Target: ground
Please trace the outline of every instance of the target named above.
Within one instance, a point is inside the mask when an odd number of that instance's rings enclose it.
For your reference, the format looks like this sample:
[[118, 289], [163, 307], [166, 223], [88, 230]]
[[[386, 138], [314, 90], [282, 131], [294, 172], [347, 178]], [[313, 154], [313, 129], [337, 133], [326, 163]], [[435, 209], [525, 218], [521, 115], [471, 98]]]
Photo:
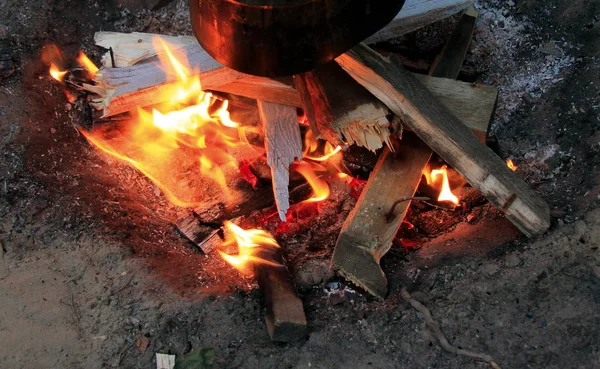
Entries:
[[[478, 0], [481, 15], [466, 65], [477, 70], [477, 81], [499, 87], [500, 98], [492, 132], [498, 139], [502, 157], [515, 159], [520, 173], [550, 205], [554, 216], [552, 229], [539, 239], [527, 240], [495, 212], [474, 224], [464, 223], [411, 253], [395, 246], [381, 261], [390, 282], [390, 294], [383, 302], [370, 299], [330, 273], [297, 280], [311, 332], [306, 341], [292, 345], [272, 344], [265, 328], [260, 294], [252, 278], [241, 277], [216, 256], [197, 253], [173, 230], [172, 222], [185, 211], [172, 207], [155, 187], [137, 172], [93, 150], [72, 125], [82, 110], [67, 104], [60, 86], [52, 82], [40, 60], [40, 49], [53, 42], [71, 54], [82, 48], [97, 61], [101, 51], [92, 46], [95, 30], [146, 31], [178, 34], [189, 33], [184, 1], [177, 1], [160, 11], [132, 13], [103, 2], [55, 0], [43, 2], [5, 0], [0, 3], [0, 146], [3, 154], [0, 161], [0, 368], [153, 368], [156, 352], [179, 355], [208, 346], [216, 351], [215, 367], [263, 368], [337, 367], [408, 368], [479, 368], [487, 365], [441, 351], [424, 325], [423, 316], [402, 302], [399, 289], [404, 285], [431, 310], [451, 344], [492, 355], [503, 368], [600, 368], [600, 170], [600, 1]], [[399, 40], [420, 50], [422, 55], [434, 55], [447, 38], [456, 17]], [[305, 265], [327, 265], [332, 242], [325, 251]]]

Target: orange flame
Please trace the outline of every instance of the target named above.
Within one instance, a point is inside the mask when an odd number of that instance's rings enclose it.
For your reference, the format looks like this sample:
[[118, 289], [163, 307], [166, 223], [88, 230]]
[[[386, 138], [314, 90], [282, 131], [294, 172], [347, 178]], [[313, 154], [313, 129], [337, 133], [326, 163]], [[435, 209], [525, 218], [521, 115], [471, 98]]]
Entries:
[[337, 154], [342, 150], [342, 146], [333, 147], [329, 142], [325, 142], [323, 149], [323, 154], [321, 155], [318, 154], [319, 148], [319, 141], [315, 138], [313, 133], [310, 130], [306, 132], [305, 138], [303, 155], [303, 159], [322, 162], [322, 161], [326, 161], [331, 158]]
[[515, 165], [511, 159], [510, 159], [506, 161], [506, 163], [508, 167], [509, 168], [513, 171], [517, 171], [518, 167]]
[[93, 78], [98, 71], [99, 69], [87, 56], [86, 54], [81, 51], [80, 50], [77, 60], [82, 67], [88, 71], [88, 76], [89, 78]]
[[265, 264], [273, 266], [283, 266], [278, 262], [270, 261], [260, 256], [267, 256], [269, 250], [279, 248], [279, 246], [274, 238], [270, 234], [263, 230], [259, 229], [255, 229], [245, 230], [238, 226], [228, 221], [224, 223], [226, 230], [226, 239], [222, 246], [223, 247], [229, 246], [233, 244], [237, 245], [238, 251], [238, 255], [231, 255], [219, 250], [218, 251], [221, 257], [227, 262], [243, 274], [251, 274], [253, 264]]
[[437, 176], [440, 175], [442, 176], [442, 185], [438, 199], [438, 201], [449, 201], [455, 204], [459, 204], [459, 200], [452, 192], [450, 188], [447, 171], [447, 169], [445, 166], [440, 169], [432, 170], [430, 176], [430, 180], [435, 181]]
[[[118, 130], [82, 132], [91, 143], [109, 154], [134, 166], [154, 182], [174, 205], [185, 207], [194, 206], [209, 197], [223, 195], [230, 200], [231, 194], [227, 186], [228, 179], [238, 173], [239, 164], [231, 152], [245, 146], [250, 147], [245, 138], [245, 132], [252, 131], [253, 127], [244, 127], [230, 119], [227, 102], [221, 103], [209, 93], [202, 92], [200, 80], [188, 67], [187, 57], [170, 48], [159, 38], [154, 45], [166, 51], [158, 56], [167, 74], [176, 79], [177, 83], [165, 96], [166, 102], [149, 111], [139, 108], [130, 123]], [[263, 154], [252, 149], [247, 151], [244, 160], [250, 160]]]
[[49, 73], [51, 76], [51, 77], [60, 82], [62, 82], [67, 72], [67, 71], [60, 70], [54, 63], [51, 63], [50, 66]]
[[319, 202], [324, 200], [328, 198], [330, 193], [329, 186], [326, 182], [318, 177], [315, 172], [312, 166], [305, 162], [300, 162], [295, 166], [295, 170], [303, 176], [307, 181], [313, 190], [313, 196], [305, 202]]

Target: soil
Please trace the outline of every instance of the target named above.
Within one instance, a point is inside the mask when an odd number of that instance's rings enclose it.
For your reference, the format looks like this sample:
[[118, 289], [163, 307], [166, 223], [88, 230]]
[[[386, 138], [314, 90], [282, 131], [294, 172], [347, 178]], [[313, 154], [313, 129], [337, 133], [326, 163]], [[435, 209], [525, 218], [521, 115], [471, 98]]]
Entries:
[[[339, 211], [332, 215], [319, 208], [326, 225], [310, 219], [297, 224], [312, 231], [302, 235], [302, 243], [279, 228], [272, 228], [285, 250], [307, 314], [310, 334], [303, 343], [285, 345], [272, 343], [266, 331], [259, 290], [253, 279], [241, 276], [215, 254], [199, 254], [174, 229], [173, 222], [188, 211], [171, 206], [161, 192], [141, 174], [89, 146], [73, 125], [89, 112], [83, 102], [67, 103], [61, 86], [50, 80], [39, 54], [51, 42], [72, 56], [81, 48], [97, 62], [102, 51], [93, 46], [93, 32], [103, 30], [190, 34], [185, 0], [176, 1], [159, 10], [132, 13], [107, 2], [56, 0], [41, 2], [7, 0], [0, 2], [0, 264], [0, 368], [154, 368], [156, 352], [180, 355], [206, 347], [215, 349], [217, 368], [342, 368], [481, 368], [483, 364], [442, 351], [425, 326], [423, 316], [402, 301], [399, 289], [404, 286], [431, 310], [449, 341], [456, 346], [490, 354], [503, 368], [600, 368], [600, 0], [553, 0], [475, 1], [481, 14], [466, 64], [477, 72], [477, 81], [500, 88], [500, 96], [492, 133], [497, 137], [503, 158], [513, 158], [523, 178], [549, 203], [555, 216], [552, 229], [540, 239], [527, 240], [489, 204], [478, 208], [474, 222], [463, 222], [409, 251], [401, 239], [381, 261], [391, 288], [385, 301], [373, 300], [329, 271], [329, 261], [338, 228], [354, 201], [345, 187], [332, 200]], [[457, 17], [452, 17], [386, 45], [416, 52], [422, 58], [433, 59], [448, 38]]]

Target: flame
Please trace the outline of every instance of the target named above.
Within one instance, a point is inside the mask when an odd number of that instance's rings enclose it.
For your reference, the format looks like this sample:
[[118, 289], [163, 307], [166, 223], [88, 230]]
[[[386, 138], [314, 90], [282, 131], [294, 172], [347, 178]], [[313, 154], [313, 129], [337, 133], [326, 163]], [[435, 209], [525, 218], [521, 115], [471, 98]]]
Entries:
[[62, 82], [64, 78], [67, 73], [67, 71], [60, 70], [58, 66], [56, 64], [52, 63], [50, 65], [49, 73], [51, 77], [60, 82]]
[[507, 165], [511, 170], [516, 172], [518, 168], [513, 162], [511, 159], [507, 160], [506, 163]]
[[81, 51], [80, 50], [77, 60], [82, 67], [88, 71], [88, 76], [89, 78], [93, 78], [98, 71], [99, 69], [87, 56], [86, 54]]
[[322, 201], [328, 198], [330, 193], [329, 186], [326, 182], [318, 177], [315, 172], [312, 166], [305, 162], [300, 162], [295, 166], [295, 170], [303, 176], [307, 181], [313, 190], [313, 196], [305, 202], [317, 202]]
[[442, 175], [442, 185], [438, 199], [438, 201], [449, 201], [455, 204], [459, 204], [459, 200], [452, 192], [450, 188], [447, 171], [447, 169], [445, 166], [440, 169], [432, 170], [430, 175], [430, 179], [434, 181], [438, 175]]
[[[149, 110], [138, 108], [133, 114], [132, 120], [125, 126], [105, 132], [99, 129], [89, 132], [82, 132], [89, 141], [103, 151], [134, 166], [156, 184], [173, 204], [184, 207], [196, 206], [204, 199], [213, 196], [225, 195], [226, 199], [231, 199], [232, 195], [227, 186], [228, 179], [239, 172], [240, 164], [231, 152], [250, 146], [245, 138], [246, 131], [252, 131], [253, 127], [242, 127], [239, 123], [232, 120], [228, 111], [228, 101], [221, 102], [210, 94], [202, 91], [200, 80], [189, 67], [186, 55], [180, 54], [159, 38], [153, 44], [165, 52], [159, 54], [160, 63], [169, 77], [175, 79], [174, 87], [164, 95], [166, 102]], [[261, 155], [260, 151], [252, 150], [242, 160], [250, 160]]]
[[331, 158], [337, 154], [342, 150], [342, 146], [333, 147], [329, 142], [325, 142], [322, 155], [318, 155], [319, 147], [319, 141], [315, 138], [313, 133], [310, 130], [306, 132], [304, 143], [303, 159], [322, 162], [322, 161], [326, 161]]
[[270, 234], [263, 230], [259, 229], [255, 229], [245, 230], [238, 226], [228, 221], [224, 223], [226, 230], [226, 237], [225, 241], [221, 247], [229, 246], [233, 244], [237, 245], [238, 252], [237, 255], [231, 255], [219, 250], [218, 251], [221, 257], [227, 262], [243, 274], [251, 274], [253, 264], [265, 264], [273, 266], [283, 266], [278, 262], [268, 260], [260, 256], [266, 256], [271, 253], [273, 249], [280, 248], [275, 239]]

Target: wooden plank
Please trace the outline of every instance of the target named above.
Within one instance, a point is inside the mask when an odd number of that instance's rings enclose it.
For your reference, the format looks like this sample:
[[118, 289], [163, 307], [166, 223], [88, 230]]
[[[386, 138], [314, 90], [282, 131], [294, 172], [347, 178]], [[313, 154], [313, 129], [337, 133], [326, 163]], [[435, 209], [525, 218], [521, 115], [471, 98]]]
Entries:
[[267, 329], [272, 340], [278, 342], [297, 342], [306, 336], [307, 332], [307, 323], [301, 299], [297, 295], [292, 279], [287, 269], [284, 264], [280, 248], [273, 251], [269, 251], [269, 256], [258, 255], [266, 259], [282, 265], [278, 266], [264, 264], [260, 264], [255, 267], [255, 273], [259, 287], [263, 295], [263, 302], [266, 311], [265, 318]]
[[472, 0], [407, 0], [398, 14], [390, 24], [364, 41], [366, 43], [374, 43], [384, 41], [398, 37], [453, 15], [463, 10], [474, 3]]
[[318, 76], [314, 71], [309, 71], [293, 77], [295, 87], [300, 96], [305, 114], [311, 128], [316, 138], [320, 138], [325, 139], [336, 146], [343, 144], [338, 133], [333, 129], [331, 124], [334, 119], [328, 97]]
[[477, 138], [465, 125], [430, 93], [415, 77], [401, 67], [384, 58], [362, 43], [336, 60], [349, 74], [387, 105], [408, 126], [441, 157], [487, 197], [489, 201], [504, 211], [508, 219], [526, 235], [532, 237], [543, 234], [550, 225], [549, 207], [518, 175], [508, 168], [504, 162], [482, 143]]
[[265, 138], [265, 146], [267, 153], [267, 162], [271, 168], [273, 188], [275, 200], [281, 221], [286, 221], [286, 214], [289, 207], [289, 165], [296, 160], [302, 158], [302, 147], [301, 136], [297, 119], [296, 108], [294, 107], [266, 102], [262, 101], [258, 101], [258, 105], [260, 120], [263, 126]]
[[[106, 49], [112, 49], [112, 57], [110, 51], [105, 53], [102, 58], [102, 65], [108, 68], [113, 67], [119, 68], [132, 66], [141, 61], [152, 57], [163, 51], [162, 46], [153, 44], [153, 39], [160, 38], [174, 48], [178, 48], [183, 46], [197, 44], [198, 42], [194, 36], [171, 36], [148, 33], [132, 32], [134, 33], [107, 32], [95, 32], [94, 39], [95, 44]], [[112, 58], [116, 62], [112, 66]]]
[[457, 25], [439, 57], [434, 63], [430, 75], [436, 77], [440, 77], [454, 79], [458, 77], [464, 60], [467, 53], [479, 14], [479, 13], [472, 5], [463, 12]]
[[498, 89], [494, 87], [452, 80], [447, 78], [439, 78], [413, 74], [414, 77], [446, 108], [453, 114], [478, 137], [480, 141], [485, 142], [490, 123], [493, 117], [498, 97]]
[[354, 209], [349, 215], [343, 226], [334, 251], [333, 262], [334, 267], [340, 274], [376, 297], [384, 298], [387, 293], [387, 280], [379, 265], [380, 258], [391, 248], [393, 238], [399, 229], [410, 202], [406, 201], [396, 207], [397, 218], [388, 223], [385, 215], [395, 201], [401, 198], [413, 196], [421, 179], [423, 169], [428, 162], [432, 152], [423, 142], [411, 133], [405, 133], [398, 150], [397, 154], [392, 154], [389, 148], [385, 148], [376, 165]]

